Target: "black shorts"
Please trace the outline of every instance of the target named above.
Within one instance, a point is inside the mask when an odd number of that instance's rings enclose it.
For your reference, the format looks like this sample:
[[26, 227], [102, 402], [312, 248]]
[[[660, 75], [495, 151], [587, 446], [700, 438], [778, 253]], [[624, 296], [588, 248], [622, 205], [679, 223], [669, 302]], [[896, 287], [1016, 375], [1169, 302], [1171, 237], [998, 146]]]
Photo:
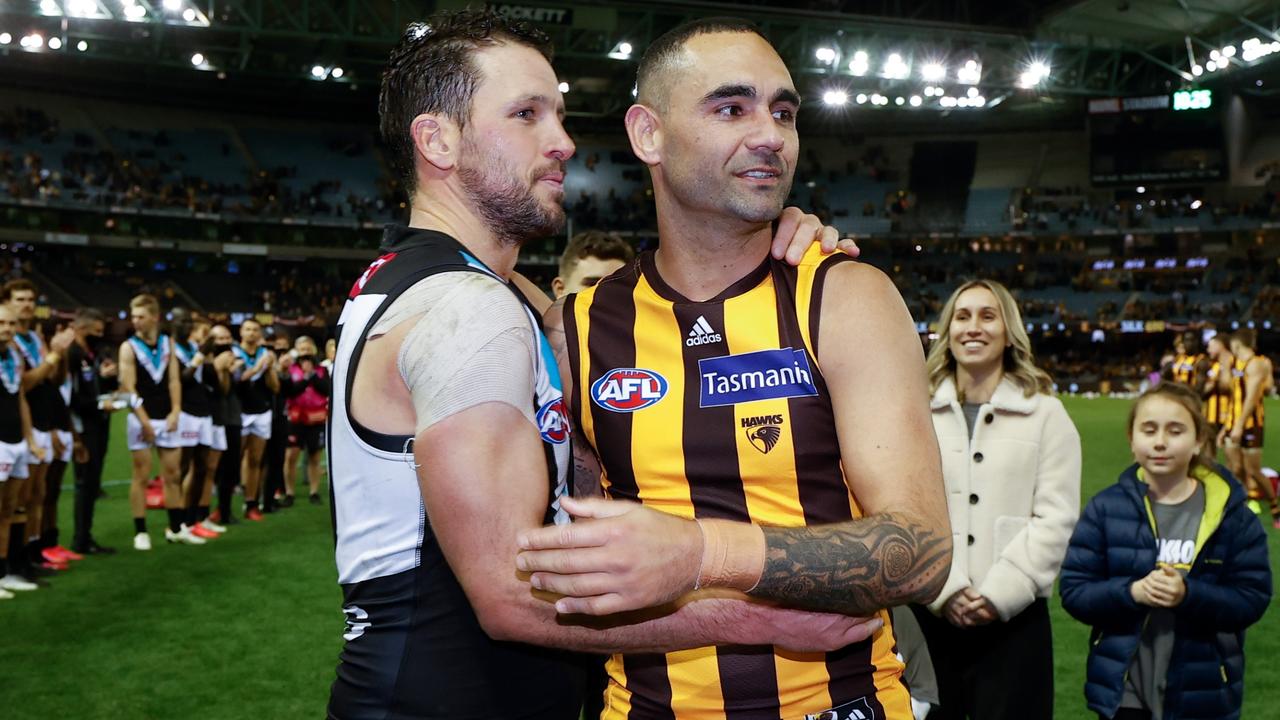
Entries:
[[491, 640], [484, 634], [456, 580], [444, 577], [443, 568], [421, 567], [415, 570], [343, 586], [346, 632], [326, 717], [333, 720], [579, 720], [582, 707], [583, 668], [581, 655]]
[[301, 425], [289, 424], [288, 443], [290, 447], [300, 447], [311, 453], [316, 453], [324, 448], [324, 425]]
[[1264, 426], [1259, 426], [1252, 428], [1248, 428], [1244, 430], [1241, 447], [1245, 449], [1262, 449], [1264, 444]]

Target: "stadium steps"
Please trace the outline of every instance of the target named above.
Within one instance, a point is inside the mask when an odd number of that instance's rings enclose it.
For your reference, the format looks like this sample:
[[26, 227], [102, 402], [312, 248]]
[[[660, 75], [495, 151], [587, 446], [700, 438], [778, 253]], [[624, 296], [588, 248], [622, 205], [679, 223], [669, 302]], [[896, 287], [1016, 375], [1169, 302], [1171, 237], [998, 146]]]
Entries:
[[1047, 143], [1042, 142], [1039, 146], [1039, 151], [1037, 155], [1035, 163], [1027, 179], [1026, 187], [1038, 187], [1044, 169], [1047, 156], [1049, 151], [1049, 147]]
[[118, 155], [117, 149], [111, 142], [107, 135], [97, 121], [94, 116], [87, 112], [81, 106], [76, 106], [75, 110], [83, 125], [83, 129], [91, 136], [98, 147]]
[[229, 124], [220, 125], [220, 129], [226, 132], [230, 140], [232, 146], [242, 157], [249, 169], [251, 176], [256, 176], [259, 171], [261, 166], [254, 154], [245, 141], [238, 128]]
[[51, 277], [38, 269], [33, 265], [28, 271], [34, 281], [46, 297], [50, 306], [67, 308], [84, 306], [82, 302]]
[[194, 296], [187, 291], [181, 284], [171, 279], [167, 281], [166, 285], [172, 288], [176, 296], [182, 300], [181, 304], [191, 309], [198, 311], [204, 311], [205, 309], [200, 302], [196, 300]]
[[1009, 229], [1011, 224], [1007, 218], [1007, 212], [1011, 202], [1012, 188], [970, 188], [966, 205], [964, 227], [968, 232], [1001, 232]]
[[1257, 292], [1253, 294], [1253, 298], [1249, 305], [1242, 314], [1241, 319], [1247, 320], [1260, 319], [1259, 306], [1263, 298], [1273, 297], [1277, 290], [1275, 286], [1267, 284], [1259, 288]]

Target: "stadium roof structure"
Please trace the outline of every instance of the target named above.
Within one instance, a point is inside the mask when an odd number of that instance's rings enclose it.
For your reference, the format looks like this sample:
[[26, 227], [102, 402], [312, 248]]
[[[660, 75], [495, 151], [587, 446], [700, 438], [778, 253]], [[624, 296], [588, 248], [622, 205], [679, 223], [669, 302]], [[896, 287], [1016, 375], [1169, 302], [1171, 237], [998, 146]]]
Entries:
[[[1081, 107], [1073, 98], [1161, 93], [1187, 87], [1253, 80], [1280, 67], [1280, 4], [1272, 0], [1085, 0], [1051, 3], [950, 0], [670, 1], [534, 0], [523, 3], [484, 3], [498, 11], [535, 21], [553, 36], [570, 116], [616, 120], [631, 102], [636, 59], [651, 40], [678, 23], [698, 17], [730, 14], [756, 21], [777, 46], [807, 97], [862, 110], [890, 124], [935, 122], [938, 114], [990, 117], [1015, 111]], [[337, 101], [367, 110], [389, 49], [409, 25], [437, 10], [481, 4], [471, 0], [402, 1], [392, 0], [4, 0], [0, 14], [0, 82], [41, 87], [88, 78], [86, 91], [112, 84], [166, 88], [164, 95], [254, 93], [260, 98], [309, 97], [321, 104]]]

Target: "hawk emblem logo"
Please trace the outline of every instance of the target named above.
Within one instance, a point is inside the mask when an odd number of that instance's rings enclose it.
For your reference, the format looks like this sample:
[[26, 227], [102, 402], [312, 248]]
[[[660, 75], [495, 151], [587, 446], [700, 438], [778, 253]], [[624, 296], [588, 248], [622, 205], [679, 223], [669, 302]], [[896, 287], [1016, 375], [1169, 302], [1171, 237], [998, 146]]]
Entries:
[[768, 454], [775, 446], [778, 442], [781, 436], [781, 429], [773, 425], [765, 425], [745, 430], [746, 436], [752, 446], [763, 454]]

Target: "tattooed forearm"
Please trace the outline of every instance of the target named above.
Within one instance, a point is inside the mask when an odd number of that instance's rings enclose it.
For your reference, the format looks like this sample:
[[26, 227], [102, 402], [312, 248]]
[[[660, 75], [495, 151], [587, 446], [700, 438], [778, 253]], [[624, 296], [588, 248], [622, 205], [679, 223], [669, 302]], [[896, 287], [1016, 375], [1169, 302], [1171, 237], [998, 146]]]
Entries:
[[573, 493], [575, 497], [603, 497], [603, 487], [601, 481], [601, 471], [598, 459], [590, 449], [586, 447], [586, 440], [576, 436], [573, 440], [572, 450], [574, 463], [573, 486]]
[[862, 615], [909, 602], [930, 602], [940, 592], [946, 580], [951, 560], [951, 536], [922, 526], [896, 514], [882, 514], [840, 524], [801, 528], [764, 528], [766, 543], [766, 560], [761, 580], [749, 594], [806, 609]]
[[[600, 464], [593, 450], [589, 447], [586, 439], [578, 434], [575, 427], [575, 434], [572, 439], [572, 450], [574, 469], [572, 481], [573, 493], [574, 497], [603, 497]], [[563, 322], [563, 312], [564, 298], [558, 298], [544, 316], [544, 331], [559, 367], [566, 404], [571, 404], [574, 385], [568, 351], [567, 338]]]

